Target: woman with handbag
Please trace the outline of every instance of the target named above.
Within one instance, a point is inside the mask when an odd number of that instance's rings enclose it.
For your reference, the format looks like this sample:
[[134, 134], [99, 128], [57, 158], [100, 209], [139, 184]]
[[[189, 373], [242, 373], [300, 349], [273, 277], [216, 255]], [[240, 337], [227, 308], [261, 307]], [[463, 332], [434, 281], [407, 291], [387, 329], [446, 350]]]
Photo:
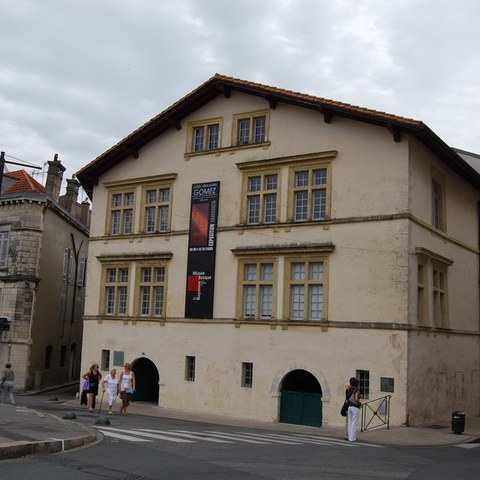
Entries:
[[356, 442], [359, 428], [359, 414], [361, 406], [360, 397], [359, 386], [359, 382], [357, 378], [353, 377], [350, 380], [350, 384], [346, 386], [346, 398], [348, 401], [347, 422], [348, 428], [348, 441], [352, 442]]
[[99, 370], [99, 364], [93, 364], [90, 368], [89, 372], [85, 373], [82, 378], [89, 381], [89, 387], [87, 393], [87, 405], [89, 412], [93, 412], [95, 405], [95, 398], [98, 394], [99, 383], [102, 378], [102, 374]]

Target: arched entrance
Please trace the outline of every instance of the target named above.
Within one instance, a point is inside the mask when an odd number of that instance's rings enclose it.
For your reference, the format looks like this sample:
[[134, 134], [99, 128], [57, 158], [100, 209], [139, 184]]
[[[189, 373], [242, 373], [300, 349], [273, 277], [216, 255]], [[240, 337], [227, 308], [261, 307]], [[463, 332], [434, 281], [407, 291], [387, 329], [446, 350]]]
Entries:
[[305, 370], [298, 369], [292, 371], [286, 375], [282, 381], [280, 389], [281, 394], [280, 407], [280, 422], [322, 427], [322, 389], [317, 379], [312, 374]]
[[132, 396], [132, 401], [141, 401], [158, 403], [159, 397], [159, 373], [154, 363], [150, 360], [146, 358], [141, 358], [136, 360], [132, 364], [132, 370], [135, 374], [136, 388], [134, 393]]

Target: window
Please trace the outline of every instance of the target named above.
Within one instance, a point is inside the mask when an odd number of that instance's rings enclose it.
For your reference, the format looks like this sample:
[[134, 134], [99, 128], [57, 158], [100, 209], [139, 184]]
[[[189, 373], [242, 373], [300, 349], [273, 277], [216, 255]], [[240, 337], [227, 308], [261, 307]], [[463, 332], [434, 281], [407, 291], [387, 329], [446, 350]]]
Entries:
[[105, 371], [109, 371], [110, 369], [110, 350], [102, 350], [101, 355], [101, 370]]
[[46, 347], [45, 356], [45, 369], [47, 370], [51, 368], [51, 364], [52, 356], [53, 346], [49, 345]]
[[251, 319], [271, 319], [273, 315], [274, 303], [274, 279], [275, 263], [266, 261], [265, 262], [249, 263], [243, 263], [241, 268], [243, 273], [242, 278], [243, 304], [242, 302], [242, 318]]
[[67, 349], [66, 345], [61, 345], [60, 352], [60, 356], [59, 367], [65, 367], [66, 361], [66, 349]]
[[85, 257], [81, 257], [79, 261], [77, 284], [78, 287], [82, 287], [85, 286], [86, 272], [86, 266], [87, 258]]
[[252, 388], [253, 384], [253, 363], [247, 362], [243, 362], [242, 365], [242, 373], [241, 386], [247, 388]]
[[432, 175], [432, 224], [434, 228], [444, 231], [446, 231], [445, 198], [445, 176], [440, 172], [433, 168]]
[[417, 287], [417, 320], [420, 325], [425, 325], [427, 322], [427, 314], [426, 297], [425, 293], [427, 285], [426, 270], [427, 270], [425, 265], [421, 263], [421, 259], [419, 258], [418, 268]]
[[432, 270], [433, 274], [432, 290], [433, 296], [432, 300], [433, 310], [433, 325], [437, 327], [448, 327], [447, 297], [447, 283], [446, 268], [439, 263], [433, 262], [433, 266]]
[[417, 281], [417, 319], [419, 325], [433, 327], [448, 328], [449, 324], [448, 305], [448, 267], [452, 265], [453, 261], [446, 258], [424, 248], [416, 247], [418, 276]]
[[312, 259], [310, 260], [289, 260], [287, 263], [289, 283], [289, 293], [288, 297], [289, 303], [289, 315], [291, 320], [310, 321], [322, 321], [324, 310], [324, 289], [325, 267], [325, 261], [318, 259]]
[[7, 266], [8, 250], [8, 248], [9, 232], [0, 232], [0, 268], [3, 268]]
[[233, 144], [238, 146], [263, 143], [267, 141], [267, 137], [269, 117], [269, 111], [263, 111], [259, 112], [253, 112], [242, 114], [234, 115], [234, 140]]
[[113, 315], [124, 316], [127, 312], [129, 271], [128, 267], [109, 267], [104, 269], [104, 309], [105, 315], [115, 316]]
[[327, 218], [329, 208], [328, 201], [328, 184], [329, 170], [328, 166], [318, 167], [311, 167], [307, 168], [295, 169], [291, 171], [291, 179], [293, 198], [292, 209], [293, 207], [292, 217], [295, 222], [314, 221], [321, 221]]
[[359, 381], [359, 388], [360, 398], [363, 399], [369, 399], [369, 371], [367, 370], [357, 370], [356, 373], [356, 377]]
[[187, 152], [201, 152], [218, 149], [221, 145], [221, 139], [222, 119], [216, 118], [217, 119], [206, 120], [198, 122], [193, 122], [189, 124], [189, 130]]
[[71, 278], [72, 264], [72, 251], [70, 248], [66, 248], [64, 251], [63, 273], [62, 276], [63, 280], [70, 282]]
[[191, 381], [191, 382], [195, 381], [195, 356], [186, 356], [185, 367], [185, 380], [187, 381]]
[[171, 190], [169, 186], [162, 186], [160, 187], [147, 187], [144, 191], [144, 233], [166, 232], [169, 231], [170, 225], [170, 212]]
[[128, 192], [112, 193], [110, 197], [110, 222], [109, 233], [112, 235], [125, 235], [133, 233], [133, 216], [134, 194], [133, 190]]
[[137, 283], [139, 291], [138, 309], [138, 315], [145, 317], [164, 317], [165, 311], [165, 294], [166, 272], [166, 267], [157, 265], [155, 266], [140, 266], [139, 271], [139, 277]]
[[277, 221], [278, 189], [278, 173], [262, 173], [260, 174], [250, 175], [246, 177], [246, 223], [250, 225], [264, 223], [273, 223]]
[[116, 366], [123, 366], [124, 364], [124, 352], [122, 351], [114, 351], [113, 354], [113, 365]]

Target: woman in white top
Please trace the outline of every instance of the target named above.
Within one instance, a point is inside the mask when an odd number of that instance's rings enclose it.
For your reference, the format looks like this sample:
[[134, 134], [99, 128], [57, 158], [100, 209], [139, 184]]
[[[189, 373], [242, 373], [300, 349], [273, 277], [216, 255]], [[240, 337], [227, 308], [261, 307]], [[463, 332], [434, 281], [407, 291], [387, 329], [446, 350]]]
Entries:
[[116, 370], [115, 368], [109, 371], [111, 372], [103, 379], [103, 392], [106, 392], [107, 396], [108, 405], [109, 409], [108, 414], [111, 415], [113, 414], [112, 409], [115, 403], [118, 393], [118, 377], [116, 377]]
[[127, 415], [127, 409], [130, 403], [132, 393], [135, 389], [135, 376], [133, 371], [131, 371], [131, 366], [129, 363], [125, 363], [124, 366], [125, 370], [121, 372], [119, 379], [118, 385], [118, 389], [122, 402], [122, 406], [119, 412]]

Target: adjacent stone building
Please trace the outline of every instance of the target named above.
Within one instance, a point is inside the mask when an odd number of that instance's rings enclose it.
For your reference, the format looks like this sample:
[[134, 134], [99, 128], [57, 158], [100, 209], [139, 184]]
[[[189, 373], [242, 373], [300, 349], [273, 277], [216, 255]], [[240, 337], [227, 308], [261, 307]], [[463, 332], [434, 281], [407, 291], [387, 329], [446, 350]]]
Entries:
[[358, 376], [364, 402], [381, 399], [375, 410], [384, 415], [389, 404], [390, 423], [412, 425], [448, 419], [453, 410], [463, 409], [467, 415], [479, 415], [479, 174], [421, 121], [218, 75], [208, 81], [126, 137], [76, 174], [93, 202], [82, 362], [82, 369], [101, 360], [103, 370], [131, 361], [137, 377], [136, 399], [153, 401], [166, 408], [268, 421], [320, 425], [341, 425], [344, 420], [339, 414], [348, 377]]
[[0, 362], [11, 361], [15, 374], [15, 387], [16, 391], [37, 390], [49, 386], [63, 384], [79, 378], [82, 340], [82, 323], [85, 293], [85, 270], [88, 247], [89, 203], [79, 204], [77, 200], [80, 184], [76, 179], [68, 179], [66, 195], [60, 197], [60, 190], [65, 168], [56, 157], [49, 162], [45, 188], [24, 170], [4, 172], [0, 200], [0, 313], [4, 321], [0, 328]]

